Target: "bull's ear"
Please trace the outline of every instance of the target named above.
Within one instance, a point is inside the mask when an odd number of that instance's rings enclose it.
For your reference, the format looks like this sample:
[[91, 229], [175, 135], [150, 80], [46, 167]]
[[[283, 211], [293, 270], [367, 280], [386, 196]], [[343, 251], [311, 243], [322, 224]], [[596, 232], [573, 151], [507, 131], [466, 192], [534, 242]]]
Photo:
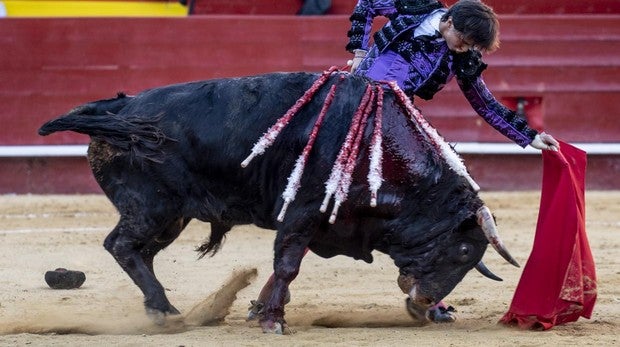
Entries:
[[459, 226], [458, 231], [463, 232], [477, 228], [479, 228], [479, 226], [477, 222], [476, 216], [472, 214], [469, 218], [465, 219]]

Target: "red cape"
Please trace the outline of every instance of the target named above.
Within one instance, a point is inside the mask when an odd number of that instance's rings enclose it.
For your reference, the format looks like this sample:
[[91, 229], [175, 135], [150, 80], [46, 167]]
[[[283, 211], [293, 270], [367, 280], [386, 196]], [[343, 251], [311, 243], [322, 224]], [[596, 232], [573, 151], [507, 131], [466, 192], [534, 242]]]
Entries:
[[585, 211], [584, 188], [586, 161], [586, 152], [562, 142], [560, 152], [543, 151], [543, 177], [541, 199], [533, 249], [524, 269], [508, 312], [500, 319], [501, 323], [518, 326], [525, 329], [549, 329], [555, 325], [576, 321], [580, 317], [590, 318], [596, 300], [597, 292], [595, 266], [587, 238], [585, 227]]

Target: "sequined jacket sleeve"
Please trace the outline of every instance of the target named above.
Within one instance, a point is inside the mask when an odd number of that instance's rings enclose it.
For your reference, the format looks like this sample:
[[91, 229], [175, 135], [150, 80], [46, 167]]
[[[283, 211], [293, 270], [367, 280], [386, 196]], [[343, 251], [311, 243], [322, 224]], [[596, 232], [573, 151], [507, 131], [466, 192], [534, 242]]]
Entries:
[[345, 49], [351, 52], [356, 49], [361, 49], [368, 50], [369, 46], [369, 41], [371, 34], [373, 19], [378, 16], [382, 16], [389, 17], [397, 12], [394, 4], [394, 0], [359, 0], [350, 18], [351, 24], [351, 28], [348, 32], [349, 41]]
[[516, 114], [516, 112], [509, 109], [497, 101], [486, 86], [481, 76], [473, 78], [460, 78], [457, 74], [457, 79], [459, 86], [467, 99], [476, 112], [488, 123], [505, 136], [513, 141], [522, 147], [525, 147], [530, 144], [537, 133], [537, 131], [529, 127], [526, 120]]

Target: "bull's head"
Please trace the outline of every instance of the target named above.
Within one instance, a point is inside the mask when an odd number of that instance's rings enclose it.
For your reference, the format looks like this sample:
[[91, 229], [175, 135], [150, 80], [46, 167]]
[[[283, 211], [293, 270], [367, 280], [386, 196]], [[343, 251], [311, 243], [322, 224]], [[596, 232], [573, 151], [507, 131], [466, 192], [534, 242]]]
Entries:
[[409, 264], [402, 264], [398, 281], [399, 286], [403, 292], [409, 295], [407, 307], [411, 315], [423, 320], [428, 308], [448, 295], [472, 268], [475, 268], [487, 277], [496, 280], [502, 280], [488, 270], [481, 260], [489, 243], [509, 262], [518, 267], [518, 264], [505, 248], [497, 232], [495, 223], [490, 211], [486, 206], [482, 206], [475, 215], [465, 220], [452, 232], [446, 233], [422, 246], [418, 245], [413, 249], [408, 249]]

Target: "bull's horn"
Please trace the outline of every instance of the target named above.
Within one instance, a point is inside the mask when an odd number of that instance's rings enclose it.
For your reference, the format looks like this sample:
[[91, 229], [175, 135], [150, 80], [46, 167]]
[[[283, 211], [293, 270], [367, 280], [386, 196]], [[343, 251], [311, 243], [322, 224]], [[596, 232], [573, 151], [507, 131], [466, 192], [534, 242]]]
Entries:
[[499, 277], [490, 271], [483, 262], [482, 259], [477, 265], [476, 263], [475, 269], [479, 271], [480, 273], [486, 277], [496, 281], [503, 281], [503, 279]]
[[507, 261], [516, 267], [520, 267], [517, 261], [513, 258], [505, 247], [499, 236], [492, 214], [487, 206], [483, 206], [478, 209], [476, 214], [478, 223], [481, 227], [487, 239], [494, 249]]

